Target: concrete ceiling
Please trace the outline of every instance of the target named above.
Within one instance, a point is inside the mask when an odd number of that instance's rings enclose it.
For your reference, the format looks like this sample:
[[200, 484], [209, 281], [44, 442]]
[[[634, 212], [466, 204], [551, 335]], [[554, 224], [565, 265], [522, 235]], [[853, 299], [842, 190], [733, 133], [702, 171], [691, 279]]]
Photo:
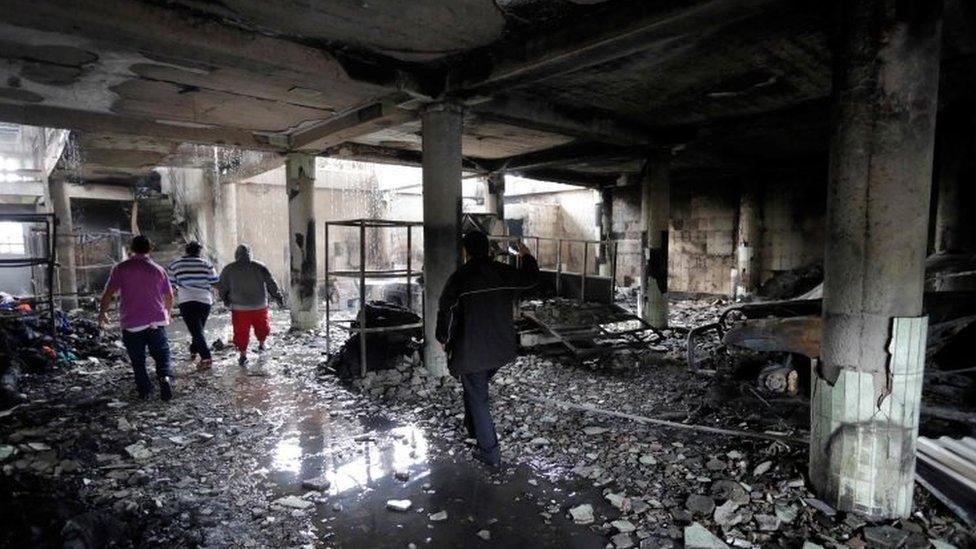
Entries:
[[[676, 173], [748, 173], [765, 164], [820, 158], [826, 153], [829, 112], [831, 9], [822, 2], [762, 0], [417, 0], [407, 3], [396, 0], [223, 0], [219, 2], [200, 0], [3, 0], [0, 21], [0, 121], [80, 130], [82, 178], [130, 178], [174, 154], [182, 143], [207, 143], [262, 150], [298, 149], [370, 160], [416, 163], [420, 144], [419, 111], [428, 100], [450, 99], [466, 106], [463, 150], [469, 170], [504, 169], [598, 186], [641, 169], [647, 156], [661, 150], [676, 151]], [[976, 72], [976, 18], [970, 2], [947, 0], [941, 95], [943, 102], [967, 100]]]

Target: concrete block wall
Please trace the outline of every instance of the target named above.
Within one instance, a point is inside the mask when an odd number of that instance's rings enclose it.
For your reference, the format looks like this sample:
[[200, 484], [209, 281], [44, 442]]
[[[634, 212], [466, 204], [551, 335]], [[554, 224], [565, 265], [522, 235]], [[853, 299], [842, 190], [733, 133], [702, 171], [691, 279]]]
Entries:
[[825, 233], [826, 179], [808, 176], [769, 179], [765, 182], [762, 202], [763, 220], [762, 279], [766, 280], [778, 271], [790, 270], [821, 262], [823, 258]]
[[722, 182], [673, 182], [671, 200], [671, 224], [669, 237], [669, 290], [680, 292], [726, 294], [731, 293], [731, 270], [734, 266], [735, 239], [738, 205], [738, 195], [737, 186]]
[[635, 285], [640, 283], [640, 260], [641, 256], [640, 243], [642, 227], [641, 222], [641, 198], [640, 187], [636, 185], [622, 187], [618, 187], [613, 190], [612, 223], [613, 238], [627, 240], [618, 244], [617, 257], [617, 282], [621, 285]]

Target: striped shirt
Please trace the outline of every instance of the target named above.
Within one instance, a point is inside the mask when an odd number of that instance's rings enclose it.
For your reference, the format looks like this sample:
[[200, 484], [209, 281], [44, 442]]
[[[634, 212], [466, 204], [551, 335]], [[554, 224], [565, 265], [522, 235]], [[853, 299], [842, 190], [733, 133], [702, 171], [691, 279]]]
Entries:
[[171, 284], [177, 288], [177, 295], [178, 303], [192, 301], [213, 304], [211, 288], [219, 279], [212, 264], [203, 258], [190, 256], [185, 256], [171, 262], [168, 267]]

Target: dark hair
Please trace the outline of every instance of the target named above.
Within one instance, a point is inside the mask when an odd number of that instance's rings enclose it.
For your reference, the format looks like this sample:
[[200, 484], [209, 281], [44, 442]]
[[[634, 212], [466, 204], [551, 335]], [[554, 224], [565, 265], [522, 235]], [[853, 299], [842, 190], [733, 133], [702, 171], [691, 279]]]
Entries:
[[472, 231], [465, 234], [462, 240], [464, 248], [471, 257], [478, 257], [487, 256], [489, 253], [489, 240], [485, 233], [478, 231]]
[[146, 237], [142, 235], [137, 235], [131, 240], [130, 248], [133, 253], [140, 254], [145, 254], [149, 253], [152, 247], [151, 241]]
[[185, 252], [188, 256], [199, 257], [202, 247], [199, 243], [195, 241], [191, 241], [185, 245]]

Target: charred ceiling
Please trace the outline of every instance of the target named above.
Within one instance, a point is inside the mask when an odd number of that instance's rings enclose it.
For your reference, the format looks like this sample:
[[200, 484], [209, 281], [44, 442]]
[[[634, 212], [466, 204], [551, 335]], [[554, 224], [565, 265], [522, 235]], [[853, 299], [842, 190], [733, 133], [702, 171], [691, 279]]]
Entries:
[[[420, 0], [406, 4], [393, 0], [256, 1], [5, 0], [0, 18], [0, 119], [8, 122], [69, 128], [115, 138], [97, 143], [90, 158], [100, 159], [91, 169], [124, 173], [153, 160], [136, 145], [146, 139], [213, 144], [269, 150], [343, 151], [346, 156], [409, 162], [420, 148], [419, 112], [427, 102], [444, 99], [462, 103], [466, 110], [463, 151], [471, 170], [505, 169], [542, 158], [545, 165], [522, 166], [522, 172], [594, 185], [639, 170], [648, 153], [671, 150], [678, 172], [749, 173], [759, 162], [819, 162], [826, 152], [831, 82], [831, 10], [820, 1], [732, 0], [647, 2], [639, 0]], [[976, 18], [967, 2], [948, 0], [941, 91], [942, 105], [965, 100], [976, 73]], [[130, 158], [107, 151], [141, 151]]]

